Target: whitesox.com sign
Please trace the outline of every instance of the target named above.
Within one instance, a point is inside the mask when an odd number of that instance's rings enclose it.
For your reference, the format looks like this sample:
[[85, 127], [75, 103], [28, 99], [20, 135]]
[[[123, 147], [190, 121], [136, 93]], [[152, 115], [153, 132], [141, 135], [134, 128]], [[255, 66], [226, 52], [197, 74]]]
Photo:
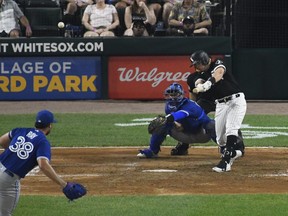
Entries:
[[187, 56], [138, 56], [136, 57], [111, 57], [109, 60], [108, 72], [109, 76], [109, 98], [114, 99], [163, 99], [163, 92], [172, 82], [177, 82], [183, 85], [184, 88], [188, 93], [186, 81], [189, 75], [194, 72], [194, 68], [190, 68], [190, 62]]

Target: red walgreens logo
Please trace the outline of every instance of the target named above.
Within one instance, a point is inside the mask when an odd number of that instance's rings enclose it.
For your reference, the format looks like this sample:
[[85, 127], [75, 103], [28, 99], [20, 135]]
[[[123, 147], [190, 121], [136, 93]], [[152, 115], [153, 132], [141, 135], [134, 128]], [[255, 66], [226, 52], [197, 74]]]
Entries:
[[165, 88], [173, 82], [177, 82], [183, 85], [184, 89], [187, 89], [186, 79], [194, 70], [189, 67], [189, 58], [185, 57], [173, 56], [166, 57], [157, 56], [155, 57], [113, 57], [109, 59], [108, 73], [109, 89], [109, 99], [116, 99], [163, 99], [163, 92]]

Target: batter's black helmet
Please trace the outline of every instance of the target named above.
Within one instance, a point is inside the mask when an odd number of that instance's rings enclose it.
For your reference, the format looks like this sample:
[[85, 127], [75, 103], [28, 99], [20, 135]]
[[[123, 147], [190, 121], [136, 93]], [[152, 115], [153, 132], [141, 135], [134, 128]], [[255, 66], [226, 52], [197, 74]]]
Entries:
[[208, 55], [205, 51], [201, 50], [194, 52], [191, 56], [190, 58], [191, 64], [190, 68], [191, 67], [194, 65], [199, 64], [205, 65], [209, 64], [210, 57]]

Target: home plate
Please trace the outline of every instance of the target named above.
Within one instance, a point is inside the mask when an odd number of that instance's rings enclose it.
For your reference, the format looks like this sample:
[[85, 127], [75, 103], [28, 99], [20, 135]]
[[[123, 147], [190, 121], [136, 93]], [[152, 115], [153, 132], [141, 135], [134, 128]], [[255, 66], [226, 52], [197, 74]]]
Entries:
[[177, 172], [177, 170], [163, 169], [154, 169], [152, 170], [144, 170], [141, 172], [170, 172], [168, 173], [173, 172]]

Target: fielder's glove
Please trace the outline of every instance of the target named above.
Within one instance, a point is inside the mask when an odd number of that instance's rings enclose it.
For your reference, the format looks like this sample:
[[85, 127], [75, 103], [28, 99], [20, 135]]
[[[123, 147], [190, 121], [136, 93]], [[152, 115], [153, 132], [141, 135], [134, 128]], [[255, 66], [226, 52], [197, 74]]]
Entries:
[[67, 198], [71, 201], [74, 201], [72, 200], [77, 199], [85, 195], [87, 192], [86, 188], [82, 185], [78, 183], [70, 182], [68, 182], [66, 186], [63, 188], [63, 192]]
[[148, 126], [148, 133], [151, 134], [161, 134], [165, 133], [167, 129], [166, 127], [166, 123], [170, 123], [174, 122], [174, 117], [171, 115], [166, 116], [160, 115], [159, 115], [150, 122]]

